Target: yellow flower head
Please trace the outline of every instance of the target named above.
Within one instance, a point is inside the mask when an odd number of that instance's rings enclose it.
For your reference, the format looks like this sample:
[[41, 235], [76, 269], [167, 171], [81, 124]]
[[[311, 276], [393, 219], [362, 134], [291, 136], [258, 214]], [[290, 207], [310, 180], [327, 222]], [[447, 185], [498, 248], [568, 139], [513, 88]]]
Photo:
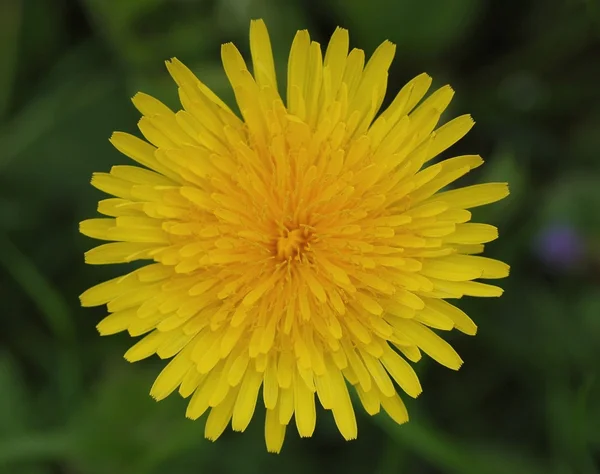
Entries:
[[420, 382], [408, 361], [418, 362], [422, 351], [443, 365], [458, 370], [463, 360], [430, 328], [475, 334], [476, 326], [467, 315], [444, 299], [466, 296], [500, 296], [502, 289], [473, 280], [508, 276], [508, 265], [476, 255], [499, 234], [494, 226], [470, 222], [471, 214], [467, 209], [497, 201], [509, 194], [505, 182], [476, 185], [449, 191], [439, 191], [483, 162], [478, 155], [457, 156], [429, 166], [427, 162], [462, 138], [474, 124], [470, 116], [461, 116], [435, 129], [454, 92], [447, 85], [423, 100], [432, 78], [422, 73], [402, 88], [389, 107], [376, 118], [386, 92], [387, 72], [395, 52], [394, 44], [383, 42], [366, 64], [363, 50], [349, 50], [348, 31], [337, 28], [324, 55], [306, 30], [297, 32], [289, 55], [286, 101], [279, 94], [268, 32], [263, 21], [253, 21], [249, 30], [253, 75], [233, 44], [222, 45], [222, 61], [241, 113], [241, 119], [176, 58], [166, 64], [177, 85], [183, 109], [175, 112], [147, 94], [137, 94], [132, 100], [143, 116], [138, 126], [146, 141], [118, 131], [110, 138], [115, 148], [144, 167], [118, 166], [93, 176], [92, 185], [115, 197], [100, 201], [98, 211], [107, 217], [81, 222], [82, 234], [110, 242], [86, 252], [87, 264], [109, 264], [143, 260], [152, 262], [124, 276], [99, 284], [81, 295], [83, 306], [107, 305], [110, 314], [97, 325], [102, 336], [127, 330], [131, 336], [146, 335], [124, 355], [132, 363], [155, 354], [170, 361], [151, 388], [151, 396], [161, 400], [177, 389], [182, 397], [191, 397], [186, 415], [195, 420], [207, 411], [206, 438], [217, 439], [230, 422], [234, 431], [245, 431], [253, 415], [259, 395], [266, 408], [265, 436], [268, 451], [279, 452], [293, 415], [300, 437], [312, 436], [316, 421], [315, 395], [325, 409], [330, 410], [344, 439], [357, 438], [357, 426], [348, 384], [371, 416], [383, 409], [399, 424], [409, 419], [397, 387], [413, 398], [421, 394]]

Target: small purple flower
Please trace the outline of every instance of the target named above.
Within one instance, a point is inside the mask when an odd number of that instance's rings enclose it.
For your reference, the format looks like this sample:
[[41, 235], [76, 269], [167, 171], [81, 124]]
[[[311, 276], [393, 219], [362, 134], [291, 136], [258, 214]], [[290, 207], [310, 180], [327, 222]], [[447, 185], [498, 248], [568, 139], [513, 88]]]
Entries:
[[584, 241], [578, 231], [568, 224], [554, 224], [543, 229], [537, 239], [536, 252], [541, 259], [550, 266], [563, 269], [572, 268], [582, 261], [585, 251]]

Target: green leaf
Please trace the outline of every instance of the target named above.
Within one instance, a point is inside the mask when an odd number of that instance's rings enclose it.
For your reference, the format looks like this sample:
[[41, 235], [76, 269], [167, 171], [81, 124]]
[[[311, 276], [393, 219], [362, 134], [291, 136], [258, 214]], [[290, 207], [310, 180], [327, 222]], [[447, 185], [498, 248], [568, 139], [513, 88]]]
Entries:
[[11, 103], [11, 99], [16, 73], [17, 56], [19, 43], [18, 41], [21, 24], [22, 14], [22, 0], [4, 0], [0, 5], [0, 63], [2, 66], [0, 69], [0, 121], [4, 117]]
[[0, 234], [0, 264], [14, 279], [37, 306], [57, 340], [67, 343], [73, 341], [75, 334], [73, 323], [69, 308], [62, 296], [34, 263], [25, 255], [6, 237]]
[[600, 213], [589, 211], [595, 209], [600, 209], [600, 177], [594, 174], [575, 171], [569, 175], [561, 176], [561, 179], [554, 182], [552, 186], [546, 190], [539, 216], [542, 224], [557, 222], [569, 224], [583, 233], [590, 235], [600, 235]]
[[351, 35], [359, 48], [371, 51], [384, 40], [388, 39], [397, 45], [402, 58], [420, 59], [437, 55], [461, 41], [479, 14], [482, 4], [476, 0], [457, 0], [451, 1], [439, 0], [404, 1], [390, 2], [383, 0], [336, 0], [334, 3], [336, 12], [342, 20], [342, 24], [350, 29]]
[[479, 175], [479, 182], [507, 182], [509, 186], [510, 194], [504, 199], [500, 201], [473, 211], [476, 221], [480, 214], [484, 215], [482, 222], [486, 222], [498, 225], [505, 223], [519, 211], [522, 203], [526, 200], [528, 189], [529, 171], [522, 163], [521, 157], [518, 158], [512, 150], [508, 149], [499, 151], [491, 156], [486, 161]]
[[510, 451], [505, 446], [479, 445], [473, 442], [468, 443], [443, 434], [441, 430], [426, 425], [415, 420], [405, 425], [398, 425], [385, 415], [375, 417], [375, 422], [391, 437], [399, 444], [406, 447], [428, 463], [449, 474], [548, 474], [556, 471], [547, 466], [516, 451]]
[[139, 364], [133, 366], [122, 361], [110, 367], [96, 380], [93, 389], [80, 408], [73, 412], [69, 426], [77, 435], [77, 446], [75, 454], [75, 461], [82, 471], [88, 473], [128, 472], [149, 473], [163, 460], [177, 454], [193, 445], [197, 449], [202, 449], [202, 424], [191, 422], [185, 418], [182, 400], [175, 396], [158, 403], [149, 396], [149, 389], [160, 368], [155, 367], [151, 370], [143, 370]]
[[35, 432], [13, 437], [0, 441], [0, 467], [8, 467], [12, 470], [5, 472], [16, 472], [14, 466], [19, 466], [36, 462], [63, 461], [67, 458], [74, 440], [67, 434], [60, 432], [38, 433]]
[[[48, 141], [59, 128], [66, 125], [66, 120], [85, 109], [87, 113], [86, 119], [91, 115], [89, 109], [98, 104], [106, 103], [106, 95], [114, 92], [116, 84], [114, 79], [102, 71], [101, 65], [90, 64], [88, 60], [98, 54], [93, 45], [89, 43], [80, 46], [64, 56], [54, 67], [54, 73], [49, 74], [39, 87], [39, 94], [31, 96], [28, 104], [19, 111], [12, 120], [0, 128], [0, 141], [3, 145], [3, 152], [0, 156], [0, 171], [6, 173], [6, 168], [18, 159], [18, 165], [10, 170], [24, 173], [28, 181], [35, 177], [37, 173], [44, 177], [44, 182], [48, 182], [49, 174], [48, 168], [39, 164], [48, 163]], [[77, 164], [77, 160], [73, 160], [71, 155], [65, 155], [63, 150], [58, 157], [68, 161], [69, 168]], [[69, 129], [63, 129], [68, 136], [67, 144], [78, 136]], [[44, 161], [36, 163], [27, 162], [28, 156], [23, 163], [24, 154], [33, 155], [33, 159]], [[56, 172], [56, 160], [49, 172]], [[92, 124], [98, 119], [92, 115]], [[88, 122], [79, 118], [78, 123]]]
[[29, 409], [31, 402], [31, 398], [24, 383], [22, 376], [12, 357], [4, 353], [0, 353], [0, 387], [3, 387], [0, 391], [0, 439], [11, 437], [26, 430], [30, 423], [32, 418]]

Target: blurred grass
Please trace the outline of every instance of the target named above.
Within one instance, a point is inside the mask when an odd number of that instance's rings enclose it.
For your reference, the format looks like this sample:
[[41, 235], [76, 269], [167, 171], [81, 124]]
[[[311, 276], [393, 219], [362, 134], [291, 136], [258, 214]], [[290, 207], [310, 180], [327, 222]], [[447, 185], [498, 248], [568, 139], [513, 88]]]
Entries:
[[[532, 0], [509, 2], [466, 0], [345, 1], [206, 0], [3, 0], [0, 5], [0, 292], [4, 306], [0, 326], [0, 474], [107, 474], [311, 472], [497, 474], [592, 474], [600, 472], [600, 385], [597, 378], [600, 343], [600, 92], [600, 3], [596, 0]], [[296, 29], [307, 28], [323, 45], [337, 24], [350, 28], [352, 44], [370, 52], [385, 38], [399, 44], [389, 83], [391, 93], [422, 70], [433, 74], [437, 84], [450, 82], [457, 91], [452, 113], [472, 113], [478, 126], [453, 152], [482, 154], [488, 163], [471, 178], [510, 182], [511, 198], [474, 215], [499, 225], [502, 238], [489, 246], [489, 254], [512, 264], [511, 277], [502, 283], [507, 293], [498, 301], [465, 301], [462, 305], [479, 325], [478, 337], [450, 336], [466, 363], [457, 375], [425, 361], [417, 365], [425, 390], [418, 402], [408, 401], [411, 423], [398, 427], [382, 415], [372, 418], [359, 413], [359, 440], [349, 444], [342, 441], [329, 415], [320, 416], [315, 438], [302, 441], [290, 428], [282, 456], [265, 453], [260, 414], [243, 436], [228, 431], [216, 445], [203, 439], [203, 423], [184, 419], [185, 403], [175, 396], [157, 404], [147, 394], [161, 363], [153, 360], [131, 366], [119, 358], [131, 342], [125, 337], [99, 338], [93, 328], [104, 312], [79, 309], [77, 296], [87, 287], [120, 271], [112, 268], [85, 269], [82, 254], [92, 243], [77, 234], [77, 221], [93, 215], [99, 194], [88, 185], [91, 173], [124, 161], [106, 141], [113, 130], [135, 131], [137, 117], [128, 99], [140, 89], [176, 106], [176, 91], [164, 68], [164, 60], [177, 55], [230, 104], [233, 100], [219, 63], [219, 43], [233, 40], [246, 54], [249, 18], [267, 19], [280, 74], [284, 78], [286, 54]], [[557, 223], [571, 226], [584, 242], [585, 260], [570, 268], [541, 261], [538, 236]]]

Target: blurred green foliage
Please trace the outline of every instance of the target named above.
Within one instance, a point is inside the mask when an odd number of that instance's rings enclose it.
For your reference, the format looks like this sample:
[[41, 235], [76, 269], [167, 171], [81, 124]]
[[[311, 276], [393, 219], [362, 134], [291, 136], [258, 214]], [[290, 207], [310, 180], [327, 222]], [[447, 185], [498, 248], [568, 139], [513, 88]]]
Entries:
[[[597, 0], [367, 0], [127, 0], [1, 0], [0, 9], [0, 297], [5, 305], [0, 321], [0, 472], [10, 474], [80, 473], [85, 474], [226, 473], [303, 472], [519, 474], [591, 474], [600, 472], [600, 383], [597, 377], [600, 358], [600, 4]], [[489, 163], [471, 179], [508, 180], [512, 197], [478, 214], [500, 226], [502, 238], [489, 246], [489, 254], [513, 265], [502, 299], [461, 303], [481, 327], [477, 338], [453, 335], [452, 342], [467, 362], [457, 375], [426, 361], [417, 366], [425, 391], [417, 402], [407, 400], [412, 422], [398, 427], [382, 415], [372, 418], [359, 413], [359, 439], [349, 445], [340, 438], [329, 416], [320, 416], [315, 438], [300, 441], [292, 428], [280, 457], [264, 452], [261, 413], [243, 436], [228, 431], [216, 445], [203, 439], [203, 423], [184, 419], [184, 401], [175, 396], [157, 404], [148, 396], [149, 386], [163, 364], [156, 359], [131, 366], [119, 357], [131, 342], [125, 335], [101, 340], [93, 328], [104, 312], [79, 308], [77, 296], [86, 288], [124, 269], [84, 267], [82, 253], [93, 244], [77, 233], [77, 222], [93, 215], [99, 194], [89, 186], [90, 174], [125, 161], [106, 141], [112, 130], [134, 131], [137, 117], [128, 99], [140, 89], [174, 106], [177, 94], [162, 62], [177, 55], [230, 104], [232, 96], [219, 63], [219, 43], [232, 40], [246, 53], [249, 18], [266, 19], [282, 75], [287, 52], [296, 29], [307, 28], [323, 45], [337, 24], [350, 28], [353, 44], [370, 52], [385, 38], [399, 44], [389, 83], [392, 93], [406, 80], [425, 70], [440, 84], [450, 82], [458, 92], [451, 113], [473, 113], [478, 127], [452, 151], [481, 153]], [[583, 259], [560, 265], [540, 238], [556, 223], [570, 228], [581, 240]]]

